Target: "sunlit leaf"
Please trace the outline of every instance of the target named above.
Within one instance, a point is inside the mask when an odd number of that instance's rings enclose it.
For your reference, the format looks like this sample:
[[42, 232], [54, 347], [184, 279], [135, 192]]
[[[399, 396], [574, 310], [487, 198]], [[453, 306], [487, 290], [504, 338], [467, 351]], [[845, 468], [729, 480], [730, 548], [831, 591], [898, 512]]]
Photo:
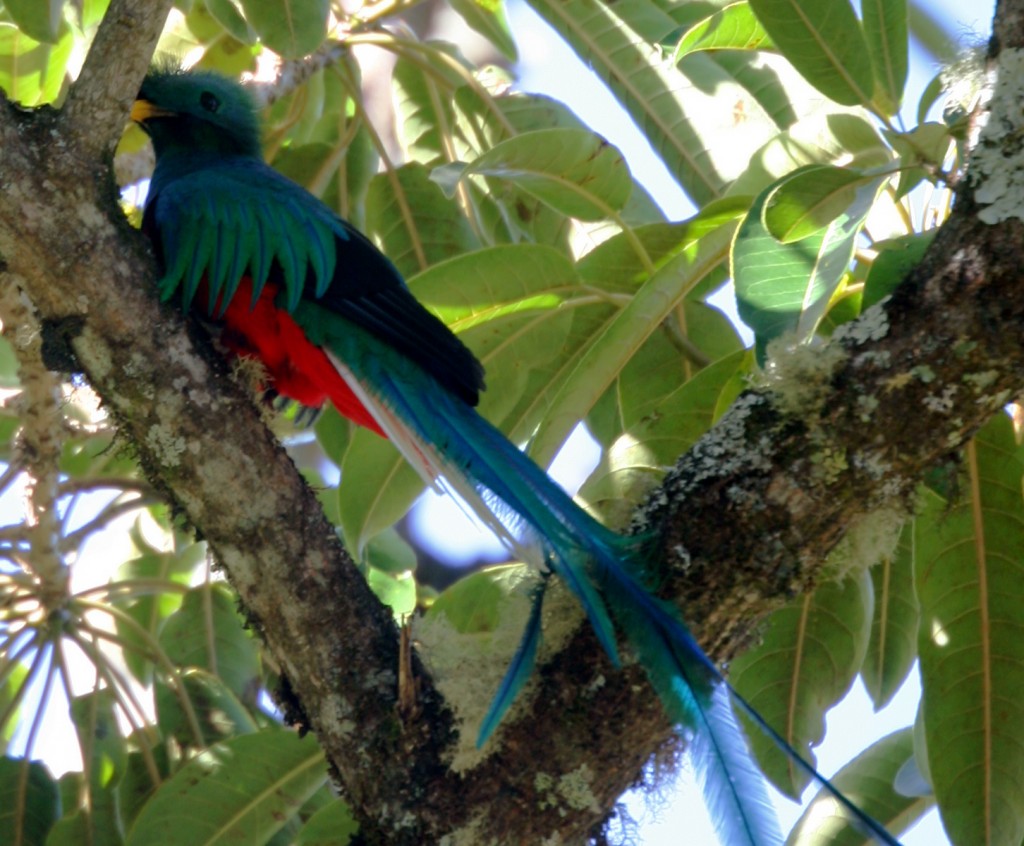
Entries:
[[53, 44], [57, 42], [61, 23], [64, 0], [4, 0], [4, 7], [14, 22], [24, 34], [37, 41]]
[[655, 43], [676, 29], [676, 23], [652, 3], [606, 4], [597, 0], [569, 0], [565, 2], [534, 0], [530, 5], [569, 42], [578, 54], [609, 87], [644, 132], [669, 169], [696, 202], [703, 204], [721, 195], [727, 183], [739, 174], [743, 160], [778, 131], [774, 123], [766, 118], [758, 100], [705, 52], [688, 54], [677, 67], [666, 62]]
[[688, 29], [681, 39], [676, 49], [676, 56], [680, 57], [690, 52], [698, 50], [734, 49], [746, 50], [769, 49], [773, 46], [770, 38], [754, 14], [746, 0], [724, 6]]
[[899, 110], [908, 73], [908, 0], [862, 0], [861, 7], [866, 45], [870, 56], [876, 82], [876, 104], [884, 114], [893, 115]]
[[339, 516], [346, 546], [355, 556], [360, 557], [368, 541], [378, 533], [391, 526], [406, 513], [425, 486], [424, 481], [390, 442], [364, 428], [358, 428], [352, 432], [340, 461], [341, 481], [338, 491]]
[[399, 574], [393, 574], [371, 567], [368, 574], [368, 581], [372, 590], [383, 603], [391, 608], [392, 612], [399, 618], [413, 613], [416, 607], [417, 587], [411, 571]]
[[[580, 499], [599, 511], [610, 526], [621, 526], [627, 523], [636, 502], [662, 478], [668, 467], [709, 429], [719, 413], [746, 387], [745, 380], [753, 368], [753, 355], [748, 351], [736, 350], [685, 380], [680, 373], [686, 366], [686, 360], [672, 344], [656, 335], [627, 366], [613, 387], [588, 419], [592, 430], [602, 441], [610, 443], [598, 466], [580, 490]], [[612, 420], [603, 424], [594, 420], [604, 414]], [[600, 406], [613, 405], [611, 413]]]
[[854, 204], [857, 197], [857, 186], [870, 179], [855, 170], [822, 165], [805, 168], [789, 177], [772, 193], [764, 207], [763, 218], [765, 228], [779, 243], [786, 244], [801, 240], [824, 228]]
[[266, 45], [285, 58], [299, 58], [314, 51], [323, 41], [326, 35], [327, 18], [330, 7], [330, 0], [241, 0], [246, 19]]
[[0, 23], [0, 87], [10, 99], [25, 106], [32, 106], [55, 101], [61, 92], [65, 81], [67, 65], [74, 46], [73, 30], [66, 23], [62, 25], [55, 44], [39, 43], [12, 25]]
[[630, 193], [632, 181], [624, 160], [619, 152], [598, 136], [586, 130], [550, 129], [519, 134], [500, 143], [466, 166], [453, 166], [435, 172], [435, 179], [444, 187], [451, 187], [459, 180], [472, 174], [508, 180], [562, 213], [585, 220], [598, 220], [624, 207]]
[[931, 230], [921, 233], [917, 233], [900, 238], [879, 242], [874, 246], [880, 251], [872, 264], [865, 283], [863, 308], [868, 308], [893, 292], [912, 269], [919, 264], [926, 250], [933, 240], [937, 230]]
[[161, 731], [165, 737], [174, 737], [183, 745], [195, 745], [202, 740], [208, 745], [237, 735], [251, 733], [257, 730], [257, 724], [248, 710], [222, 680], [208, 671], [192, 668], [181, 674], [180, 680], [184, 693], [187, 696], [202, 736], [196, 739], [192, 722], [181, 701], [178, 690], [160, 679], [155, 686], [155, 700], [158, 722]]
[[[455, 88], [462, 82], [444, 65], [437, 61], [433, 74], [425, 72], [420, 63], [401, 56], [396, 63], [392, 76], [400, 141], [409, 160], [431, 167], [451, 160], [454, 151], [453, 130], [456, 122], [453, 103], [448, 88]], [[473, 0], [467, 0], [468, 4], [474, 6]], [[448, 85], [442, 82], [447, 75]], [[435, 54], [430, 53], [427, 60]]]
[[780, 51], [808, 81], [836, 102], [845, 105], [867, 105], [871, 104], [874, 86], [871, 59], [860, 24], [848, 0], [750, 0], [750, 5]]
[[[737, 233], [732, 253], [732, 268], [740, 317], [754, 330], [759, 358], [763, 357], [767, 343], [785, 332], [794, 332], [799, 340], [805, 340], [811, 336], [848, 267], [858, 234], [886, 177], [876, 177], [858, 185], [852, 202], [846, 210], [825, 227], [790, 244], [781, 244], [768, 229], [767, 210], [779, 186], [767, 189], [755, 202]], [[808, 170], [802, 170], [781, 181], [781, 185], [799, 178], [816, 166], [808, 166]]]
[[[898, 838], [932, 806], [931, 799], [901, 794], [896, 786], [897, 774], [913, 757], [912, 729], [906, 728], [889, 735], [876, 742], [840, 770], [830, 781], [845, 797]], [[849, 817], [837, 810], [834, 798], [823, 789], [813, 799], [788, 837], [786, 846], [863, 846], [866, 842], [865, 835], [849, 822]]]
[[445, 197], [440, 188], [429, 180], [426, 169], [420, 164], [407, 164], [392, 172], [378, 174], [371, 179], [367, 201], [367, 230], [403, 275], [409, 277], [431, 265], [471, 249], [478, 244], [456, 202]]
[[217, 19], [229, 34], [240, 42], [251, 42], [255, 35], [243, 16], [241, 0], [205, 0], [205, 4], [210, 14]]
[[542, 465], [552, 458], [578, 421], [586, 415], [644, 342], [707, 274], [712, 273], [725, 258], [737, 223], [734, 211], [727, 208], [716, 207], [690, 221], [690, 230], [679, 250], [654, 270], [628, 302], [596, 332], [587, 347], [581, 351], [562, 381], [546, 400], [546, 410], [529, 452]]
[[512, 63], [518, 59], [518, 52], [507, 21], [503, 0], [451, 0], [451, 6], [465, 21], [471, 28], [485, 37]]

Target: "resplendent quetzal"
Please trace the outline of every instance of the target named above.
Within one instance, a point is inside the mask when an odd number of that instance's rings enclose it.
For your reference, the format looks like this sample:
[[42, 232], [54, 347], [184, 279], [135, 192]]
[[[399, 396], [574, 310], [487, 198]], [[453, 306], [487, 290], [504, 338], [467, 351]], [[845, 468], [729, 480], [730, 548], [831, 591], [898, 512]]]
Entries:
[[[369, 240], [304, 189], [263, 162], [256, 104], [242, 85], [213, 73], [158, 69], [145, 79], [131, 114], [151, 138], [157, 161], [142, 222], [163, 270], [159, 291], [166, 300], [178, 292], [183, 304], [219, 328], [221, 344], [238, 355], [260, 360], [274, 391], [305, 406], [318, 407], [329, 399], [342, 414], [390, 439], [430, 485], [442, 478], [520, 555], [539, 548], [544, 566], [562, 578], [580, 601], [602, 647], [617, 665], [616, 624], [644, 668], [672, 720], [692, 732], [690, 747], [704, 779], [704, 792], [725, 845], [778, 843], [778, 827], [761, 779], [730, 708], [730, 697], [819, 781], [824, 781], [732, 691], [686, 629], [675, 609], [645, 589], [643, 549], [636, 539], [618, 535], [594, 520], [474, 409], [483, 383], [483, 369], [468, 349], [413, 297], [395, 267]], [[524, 638], [482, 726], [479, 741], [485, 743], [531, 672], [540, 632], [542, 590], [538, 592]], [[856, 826], [885, 844], [896, 840], [839, 796]], [[502, 512], [511, 509], [524, 524], [528, 540], [518, 539], [494, 513], [495, 497]]]

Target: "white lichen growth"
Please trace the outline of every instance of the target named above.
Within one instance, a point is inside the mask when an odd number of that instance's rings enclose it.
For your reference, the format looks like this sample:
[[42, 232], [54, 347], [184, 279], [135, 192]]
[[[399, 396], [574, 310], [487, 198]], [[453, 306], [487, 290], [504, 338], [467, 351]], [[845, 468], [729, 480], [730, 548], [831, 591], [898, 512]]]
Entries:
[[[530, 614], [532, 597], [540, 578], [535, 569], [526, 565], [513, 565], [494, 569], [485, 574], [503, 594], [494, 609], [481, 616], [481, 624], [470, 631], [460, 630], [444, 610], [431, 609], [430, 613], [413, 621], [413, 634], [417, 649], [435, 683], [453, 710], [460, 729], [460, 741], [451, 765], [457, 772], [476, 766], [495, 744], [477, 750], [476, 741], [480, 727], [522, 638]], [[546, 591], [542, 621], [543, 636], [537, 659], [538, 663], [562, 646], [584, 619], [579, 606], [560, 582], [552, 578]], [[517, 707], [529, 699], [529, 682], [504, 720], [509, 721]]]
[[922, 402], [927, 409], [933, 412], [941, 414], [949, 414], [954, 408], [954, 398], [958, 390], [956, 385], [948, 385], [943, 390], [941, 394], [933, 394], [925, 397]]
[[859, 345], [872, 341], [880, 340], [888, 334], [889, 328], [888, 316], [885, 307], [891, 298], [887, 296], [863, 312], [857, 319], [839, 326], [832, 335], [833, 344], [848, 339]]
[[910, 373], [921, 382], [925, 384], [928, 384], [935, 380], [936, 376], [932, 368], [928, 365], [918, 365], [910, 369]]
[[868, 474], [872, 479], [879, 481], [892, 472], [892, 463], [885, 459], [883, 451], [877, 450], [855, 453], [852, 459], [853, 466], [857, 469]]
[[804, 417], [816, 414], [821, 408], [831, 392], [830, 382], [836, 369], [846, 359], [846, 353], [839, 344], [824, 344], [819, 342], [799, 343], [794, 334], [786, 334], [770, 341], [767, 347], [767, 361], [758, 381], [761, 386], [771, 391], [779, 408], [786, 413]]
[[[767, 434], [758, 443], [747, 445], [746, 422], [755, 407], [768, 401], [755, 393], [740, 396], [723, 418], [693, 446], [689, 455], [691, 470], [694, 482], [731, 475], [746, 470], [771, 470], [771, 461], [766, 457], [770, 452], [770, 445]], [[663, 494], [657, 505], [665, 503]]]
[[584, 762], [573, 771], [560, 777], [558, 781], [557, 790], [567, 806], [574, 810], [589, 810], [595, 813], [600, 813], [600, 806], [596, 797], [593, 792], [592, 784], [594, 777], [593, 770]]
[[965, 374], [962, 378], [963, 381], [973, 386], [976, 392], [980, 392], [991, 386], [999, 377], [999, 372], [995, 370], [990, 370], [979, 373], [971, 374]]
[[845, 454], [842, 450], [824, 443], [820, 448], [814, 451], [810, 457], [813, 477], [826, 484], [831, 484], [837, 481], [849, 466]]
[[883, 559], [894, 555], [907, 514], [899, 507], [882, 507], [865, 515], [853, 524], [829, 555], [826, 564], [826, 571], [829, 577], [838, 580], [860, 573]]
[[593, 770], [584, 762], [574, 770], [555, 779], [552, 775], [540, 771], [534, 777], [534, 787], [541, 796], [540, 803], [541, 809], [556, 809], [564, 816], [571, 810], [589, 810], [596, 813], [600, 812], [600, 806], [591, 786], [594, 778]]
[[971, 155], [968, 171], [971, 182], [975, 188], [974, 197], [980, 208], [977, 216], [982, 222], [993, 224], [1014, 218], [1024, 219], [1024, 49], [1007, 47], [1000, 51], [997, 61], [987, 120], [981, 130], [978, 142]]
[[879, 405], [879, 401], [876, 397], [867, 395], [862, 395], [857, 398], [857, 403], [859, 410], [859, 417], [864, 422], [870, 422], [876, 409]]
[[880, 368], [888, 368], [891, 363], [891, 354], [889, 350], [867, 350], [860, 353], [852, 360], [855, 367], [868, 366], [876, 366]]
[[159, 425], [153, 425], [147, 433], [145, 440], [147, 445], [156, 456], [159, 463], [165, 467], [175, 467], [179, 465], [181, 457], [186, 451], [188, 446], [184, 437], [179, 436]]
[[966, 114], [972, 111], [986, 83], [985, 62], [985, 50], [981, 47], [969, 48], [965, 50], [953, 61], [941, 69], [939, 76], [945, 96], [944, 112], [958, 111]]

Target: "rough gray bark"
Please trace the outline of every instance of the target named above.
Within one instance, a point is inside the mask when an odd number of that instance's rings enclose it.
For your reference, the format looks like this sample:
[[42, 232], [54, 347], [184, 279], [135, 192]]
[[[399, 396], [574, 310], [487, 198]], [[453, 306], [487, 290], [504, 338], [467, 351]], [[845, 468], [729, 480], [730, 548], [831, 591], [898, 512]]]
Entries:
[[[173, 309], [158, 306], [152, 293], [154, 267], [142, 238], [121, 219], [109, 170], [110, 155], [171, 0], [114, 0], [88, 63], [63, 110], [26, 113], [0, 102], [0, 285], [20, 284], [51, 331], [65, 337], [76, 360], [134, 445], [150, 477], [211, 545], [294, 692], [292, 717], [316, 730], [371, 843], [469, 842], [534, 843], [555, 833], [574, 843], [596, 828], [647, 760], [672, 736], [659, 705], [636, 668], [613, 672], [588, 631], [582, 629], [542, 671], [533, 706], [503, 730], [495, 753], [461, 776], [445, 765], [454, 737], [450, 714], [424, 674], [418, 713], [402, 716], [397, 707], [398, 633], [335, 538], [314, 497], [221, 362]], [[1008, 400], [1024, 391], [1024, 295], [1018, 282], [1024, 259], [1024, 232], [1017, 217], [987, 225], [979, 220], [971, 188], [963, 187], [955, 211], [922, 263], [889, 302], [846, 329], [831, 369], [806, 368], [821, 379], [818, 391], [795, 408], [767, 392], [746, 394], [643, 504], [637, 520], [656, 532], [670, 593], [713, 658], [725, 661], [742, 649], [767, 611], [813, 585], [826, 555], [853, 524], [876, 508], [907, 507], [922, 472], [951, 453]], [[540, 770], [556, 778], [583, 773], [594, 802], [558, 803], [535, 777]], [[1024, 0], [999, 4], [994, 45], [1003, 50], [1024, 43], [1018, 28]], [[842, 458], [820, 473], [823, 451]], [[923, 365], [934, 375], [926, 382], [914, 375]]]

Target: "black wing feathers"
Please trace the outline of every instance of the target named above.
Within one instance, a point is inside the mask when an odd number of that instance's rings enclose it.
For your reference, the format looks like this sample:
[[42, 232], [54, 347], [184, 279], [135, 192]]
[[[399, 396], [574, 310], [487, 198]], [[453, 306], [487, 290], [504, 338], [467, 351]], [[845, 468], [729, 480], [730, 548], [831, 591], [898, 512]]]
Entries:
[[[361, 232], [346, 224], [351, 238], [336, 240], [337, 262], [331, 284], [318, 303], [352, 321], [418, 364], [446, 388], [468, 404], [475, 406], [484, 387], [484, 368], [472, 353], [448, 328], [413, 296], [396, 268]], [[314, 299], [315, 280], [307, 276], [306, 297]]]

